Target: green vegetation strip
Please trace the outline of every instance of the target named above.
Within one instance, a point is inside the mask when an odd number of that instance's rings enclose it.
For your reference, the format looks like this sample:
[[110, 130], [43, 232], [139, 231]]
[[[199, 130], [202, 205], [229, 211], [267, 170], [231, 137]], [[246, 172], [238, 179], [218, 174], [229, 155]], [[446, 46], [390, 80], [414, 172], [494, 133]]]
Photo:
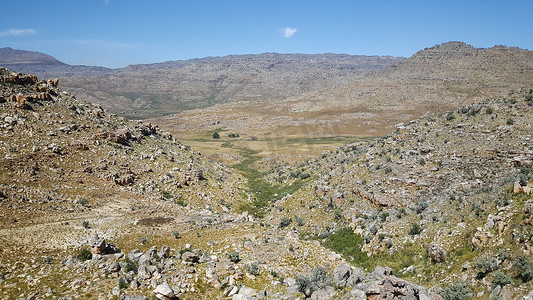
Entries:
[[[333, 250], [343, 255], [347, 261], [356, 266], [361, 267], [369, 271], [373, 270], [377, 266], [390, 266], [393, 270], [398, 271], [409, 266], [415, 265], [422, 266], [427, 265], [427, 260], [423, 254], [425, 250], [421, 247], [413, 244], [405, 244], [402, 249], [393, 255], [391, 255], [385, 251], [380, 252], [368, 257], [367, 253], [360, 251], [365, 242], [363, 237], [355, 234], [351, 228], [341, 228], [324, 240], [324, 246]], [[397, 274], [401, 276], [404, 274]]]
[[253, 164], [261, 159], [262, 157], [255, 155], [259, 152], [245, 148], [241, 148], [240, 153], [244, 159], [239, 163], [232, 166], [235, 170], [239, 172], [248, 179], [248, 191], [252, 194], [254, 198], [252, 202], [242, 204], [239, 208], [240, 211], [247, 211], [257, 217], [263, 218], [270, 205], [280, 199], [287, 194], [291, 194], [301, 188], [306, 181], [304, 180], [299, 180], [288, 186], [280, 185], [279, 184], [273, 185], [261, 179], [265, 175], [254, 168], [253, 169]]

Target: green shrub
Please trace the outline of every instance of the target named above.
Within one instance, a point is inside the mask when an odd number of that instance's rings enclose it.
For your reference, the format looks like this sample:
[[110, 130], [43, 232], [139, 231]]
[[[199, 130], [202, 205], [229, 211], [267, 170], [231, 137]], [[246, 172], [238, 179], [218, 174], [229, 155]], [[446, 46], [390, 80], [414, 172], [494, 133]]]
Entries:
[[415, 235], [419, 235], [423, 230], [421, 226], [417, 223], [414, 223], [410, 229], [408, 234], [413, 236]]
[[235, 252], [232, 252], [228, 254], [228, 258], [229, 258], [231, 262], [236, 263], [238, 263], [240, 261], [239, 252], [233, 251]]
[[497, 259], [493, 257], [491, 258], [479, 258], [475, 263], [475, 268], [479, 270], [478, 275], [478, 279], [484, 278], [487, 274], [496, 270], [499, 268]]
[[187, 205], [187, 203], [182, 199], [178, 199], [174, 202], [177, 204], [183, 207], [186, 207]]
[[92, 253], [87, 249], [81, 249], [76, 256], [77, 259], [81, 261], [86, 261], [92, 259]]
[[279, 225], [277, 226], [281, 229], [291, 224], [292, 223], [292, 219], [288, 217], [283, 217], [280, 221]]
[[84, 221], [83, 220], [82, 225], [85, 229], [88, 229], [89, 227], [89, 222], [88, 221]]
[[497, 271], [493, 273], [493, 277], [492, 282], [494, 286], [501, 285], [499, 286], [503, 286], [511, 283], [511, 277], [510, 277], [503, 272], [501, 271]]
[[43, 259], [43, 263], [47, 264], [51, 264], [53, 261], [53, 257], [49, 256], [45, 256]]
[[509, 125], [513, 125], [514, 124], [514, 120], [511, 118], [509, 118], [506, 120], [506, 124]]
[[492, 114], [493, 113], [493, 109], [490, 107], [486, 109], [486, 114]]
[[140, 240], [141, 243], [144, 244], [147, 242], [147, 238], [145, 237], [141, 237]]
[[364, 244], [364, 241], [362, 237], [354, 233], [352, 229], [348, 228], [343, 228], [338, 230], [334, 233], [329, 236], [324, 243], [324, 246], [344, 255], [347, 257], [351, 257], [355, 261], [361, 262], [367, 260], [368, 258], [365, 253], [361, 252], [361, 248]]
[[372, 235], [374, 235], [378, 232], [378, 228], [376, 226], [372, 226], [369, 230]]
[[515, 268], [518, 274], [518, 278], [522, 280], [523, 282], [527, 282], [533, 279], [533, 265], [531, 261], [526, 257], [522, 255], [523, 256], [520, 256], [515, 264]]
[[220, 137], [219, 133], [218, 132], [214, 132], [212, 136], [213, 139], [219, 139]]
[[137, 274], [138, 268], [138, 263], [129, 259], [130, 258], [126, 258], [125, 260], [125, 264], [124, 269], [126, 273], [132, 271], [136, 274]]
[[452, 283], [446, 288], [440, 291], [439, 294], [446, 300], [461, 300], [468, 299], [472, 296], [472, 292], [468, 286], [464, 281], [459, 281]]
[[297, 275], [296, 282], [298, 287], [298, 291], [302, 292], [306, 297], [310, 297], [315, 290], [323, 288], [328, 285], [331, 285], [331, 279], [327, 271], [327, 269], [321, 266], [315, 267], [310, 275]]
[[173, 231], [173, 235], [176, 239], [180, 238], [180, 234], [179, 231]]
[[183, 248], [182, 250], [181, 248], [179, 252], [180, 254], [181, 255], [187, 252], [191, 252], [193, 250], [190, 248]]
[[303, 172], [299, 174], [298, 177], [303, 180], [309, 178], [310, 176], [308, 173], [304, 172]]
[[446, 115], [446, 120], [449, 121], [453, 120], [454, 118], [455, 120], [455, 115], [454, 117], [453, 113], [448, 113], [447, 117]]
[[259, 274], [259, 267], [257, 263], [255, 262], [254, 262], [250, 264], [245, 264], [244, 267], [248, 273], [254, 275], [254, 276], [258, 276]]
[[298, 225], [298, 226], [302, 226], [304, 225], [304, 221], [303, 218], [302, 218], [298, 216], [293, 217], [295, 218], [295, 220]]
[[88, 204], [88, 200], [85, 198], [83, 198], [79, 200], [78, 199], [77, 203], [84, 206]]
[[118, 285], [119, 289], [126, 289], [128, 288], [128, 284], [127, 283], [124, 279], [125, 278], [120, 277], [122, 278], [119, 278]]

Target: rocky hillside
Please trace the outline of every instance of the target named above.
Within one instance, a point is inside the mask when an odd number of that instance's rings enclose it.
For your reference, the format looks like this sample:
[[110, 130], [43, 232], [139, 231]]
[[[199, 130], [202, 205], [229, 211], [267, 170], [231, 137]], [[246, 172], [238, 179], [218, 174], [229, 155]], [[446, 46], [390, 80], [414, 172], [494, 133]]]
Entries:
[[462, 106], [481, 101], [486, 97], [503, 96], [510, 90], [528, 88], [533, 85], [533, 51], [501, 46], [485, 49], [479, 49], [460, 42], [451, 42], [422, 50], [411, 57], [397, 64], [332, 88], [307, 93], [281, 101], [262, 103], [245, 102], [219, 105], [207, 109], [190, 111], [157, 119], [157, 123], [164, 124], [166, 130], [177, 133], [181, 131], [196, 132], [203, 132], [220, 128], [243, 135], [249, 132], [252, 136], [265, 139], [292, 136], [320, 137], [329, 136], [380, 136], [393, 130], [395, 124], [410, 121], [426, 114], [458, 109]]
[[299, 95], [306, 92], [329, 88], [352, 81], [366, 74], [370, 71], [387, 67], [400, 62], [403, 58], [384, 56], [360, 56], [336, 54], [323, 54], [319, 55], [267, 53], [256, 55], [236, 55], [141, 65], [134, 65], [121, 69], [111, 69], [81, 66], [31, 65], [16, 63], [18, 55], [13, 56], [0, 52], [0, 56], [6, 54], [1, 60], [14, 70], [49, 77], [60, 77], [62, 88], [77, 95], [79, 99], [99, 104], [115, 113], [134, 118], [144, 118], [175, 113], [190, 109], [209, 107], [216, 104], [240, 101], [269, 102]]
[[167, 133], [146, 122], [130, 122], [110, 114], [99, 106], [83, 102], [57, 88], [58, 79], [40, 80], [34, 75], [25, 75], [0, 69], [0, 103], [2, 170], [0, 177], [0, 296], [6, 299], [71, 299], [145, 299], [149, 296], [165, 299], [181, 298], [197, 299], [230, 297], [234, 299], [288, 299], [309, 296], [319, 299], [372, 295], [392, 295], [399, 292], [438, 299], [437, 294], [394, 276], [391, 269], [379, 267], [372, 272], [350, 267], [342, 258], [316, 241], [300, 239], [297, 228], [280, 223], [270, 217], [259, 220], [241, 209], [254, 204], [256, 197], [266, 190], [256, 190], [248, 180], [226, 166], [210, 161], [176, 141]]
[[[271, 212], [273, 220], [281, 220], [285, 217], [306, 216], [303, 221], [313, 228], [307, 232], [312, 236], [321, 231], [318, 237], [324, 244], [341, 253], [356, 266], [371, 268], [384, 263], [406, 278], [427, 286], [455, 286], [479, 299], [498, 297], [502, 299], [518, 299], [532, 290], [533, 254], [532, 224], [533, 186], [533, 90], [529, 89], [512, 93], [504, 97], [495, 97], [443, 114], [430, 116], [404, 124], [398, 124], [392, 133], [372, 141], [349, 144], [290, 170], [279, 169], [268, 176], [273, 183], [300, 177], [317, 177], [316, 181], [291, 196], [278, 201]], [[330, 219], [324, 217], [324, 210], [329, 210]]]

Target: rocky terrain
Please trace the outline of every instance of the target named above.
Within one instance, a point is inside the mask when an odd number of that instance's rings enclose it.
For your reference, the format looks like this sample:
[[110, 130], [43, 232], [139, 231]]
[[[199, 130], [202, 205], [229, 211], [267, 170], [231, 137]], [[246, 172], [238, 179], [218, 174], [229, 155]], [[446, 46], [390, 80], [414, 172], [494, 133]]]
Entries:
[[34, 74], [38, 76], [62, 78], [61, 86], [82, 100], [98, 104], [116, 114], [134, 118], [145, 118], [171, 114], [191, 109], [209, 107], [217, 104], [247, 101], [263, 103], [284, 99], [350, 82], [374, 70], [384, 68], [402, 61], [405, 58], [385, 56], [363, 56], [339, 54], [322, 54], [318, 55], [265, 53], [256, 55], [233, 55], [222, 57], [212, 57], [182, 61], [171, 61], [160, 63], [129, 66], [121, 69], [110, 69], [95, 67], [51, 64], [38, 53], [22, 62], [19, 57], [29, 56], [29, 52], [3, 48], [0, 51], [0, 64], [16, 71]]
[[[376, 134], [387, 130], [389, 121], [406, 118], [399, 106], [419, 103], [430, 107], [422, 117], [393, 125], [386, 135], [347, 142], [311, 158], [305, 154], [305, 142], [287, 144], [289, 156], [264, 154], [265, 137], [241, 132], [209, 114], [210, 109], [199, 111], [199, 118], [210, 118], [193, 148], [178, 141], [183, 129], [167, 133], [151, 122], [127, 120], [59, 89], [62, 79], [41, 79], [0, 68], [0, 270], [0, 297], [8, 299], [428, 299], [533, 299], [533, 138], [533, 92], [530, 74], [530, 51], [503, 47], [476, 49], [461, 43], [449, 43], [424, 50], [399, 65], [362, 78], [367, 89], [379, 77], [383, 85], [374, 85], [376, 96], [354, 96], [351, 84], [341, 86], [328, 99], [333, 111], [342, 97], [363, 107], [363, 99], [379, 99], [393, 117], [384, 120], [376, 107]], [[303, 111], [325, 99], [327, 92], [313, 92], [286, 100], [272, 101], [279, 105], [300, 103]], [[425, 98], [406, 98], [398, 103], [376, 95], [392, 88]], [[209, 140], [219, 149], [206, 155], [196, 147]], [[242, 114], [253, 101], [211, 107], [244, 107]], [[309, 114], [317, 129], [326, 124]], [[332, 140], [316, 139], [326, 143], [316, 149], [327, 149]], [[471, 66], [483, 61], [484, 73]], [[269, 104], [263, 103], [264, 112], [268, 114]], [[210, 159], [229, 162], [231, 166]]]
[[411, 57], [387, 68], [380, 69], [370, 74], [333, 87], [317, 91], [310, 91], [301, 95], [267, 103], [245, 102], [222, 104], [204, 109], [189, 110], [173, 116], [165, 116], [152, 121], [164, 125], [165, 130], [175, 133], [187, 131], [193, 137], [207, 131], [221, 128], [247, 137], [254, 136], [261, 140], [283, 139], [289, 137], [300, 137], [313, 138], [346, 136], [353, 137], [380, 136], [393, 130], [395, 124], [412, 120], [426, 114], [458, 109], [462, 106], [481, 101], [487, 97], [506, 95], [511, 90], [530, 87], [533, 83], [533, 51], [499, 46], [487, 49], [478, 49], [461, 42], [450, 42], [420, 51]]

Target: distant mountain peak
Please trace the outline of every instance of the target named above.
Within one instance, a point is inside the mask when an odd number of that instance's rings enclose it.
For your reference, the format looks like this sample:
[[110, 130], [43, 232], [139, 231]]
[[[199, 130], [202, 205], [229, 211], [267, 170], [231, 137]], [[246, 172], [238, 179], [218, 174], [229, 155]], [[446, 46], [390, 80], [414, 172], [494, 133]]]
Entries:
[[0, 65], [7, 66], [16, 64], [39, 65], [67, 65], [60, 61], [49, 55], [43, 53], [32, 51], [21, 50], [15, 49], [8, 47], [0, 48]]

